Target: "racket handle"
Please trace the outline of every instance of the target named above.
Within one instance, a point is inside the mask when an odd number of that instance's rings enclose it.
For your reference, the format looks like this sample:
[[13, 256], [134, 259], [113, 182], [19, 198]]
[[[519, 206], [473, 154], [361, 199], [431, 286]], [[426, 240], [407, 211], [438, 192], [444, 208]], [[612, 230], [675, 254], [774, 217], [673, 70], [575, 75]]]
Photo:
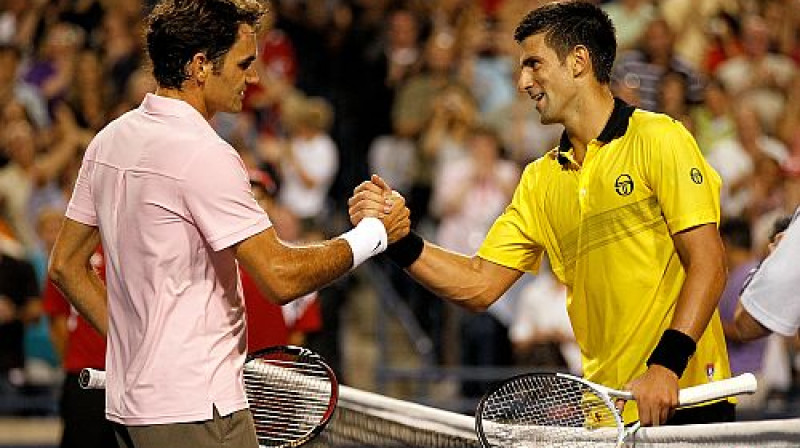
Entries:
[[79, 384], [84, 389], [104, 389], [106, 384], [106, 375], [105, 371], [88, 368], [81, 369], [79, 376]]
[[687, 388], [680, 390], [679, 397], [679, 405], [684, 406], [697, 404], [715, 399], [719, 399], [742, 394], [751, 394], [755, 392], [757, 388], [757, 381], [755, 377], [752, 373], [745, 373], [735, 377], [706, 384]]

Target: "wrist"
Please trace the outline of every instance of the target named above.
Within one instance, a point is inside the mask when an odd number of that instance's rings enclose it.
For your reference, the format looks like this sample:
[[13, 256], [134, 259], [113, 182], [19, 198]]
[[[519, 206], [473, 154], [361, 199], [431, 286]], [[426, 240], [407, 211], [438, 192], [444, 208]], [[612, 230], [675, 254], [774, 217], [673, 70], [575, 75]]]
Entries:
[[382, 222], [378, 218], [368, 217], [361, 220], [356, 227], [341, 235], [340, 238], [344, 239], [350, 246], [353, 257], [353, 263], [351, 269], [354, 269], [369, 258], [382, 252], [387, 249], [388, 238], [386, 230]]
[[679, 379], [685, 370], [689, 361], [696, 349], [696, 343], [691, 337], [680, 331], [673, 329], [667, 329], [663, 334], [657, 345], [651, 354], [647, 361], [648, 367], [656, 364], [664, 367], [674, 372]]
[[406, 236], [389, 245], [385, 252], [386, 256], [393, 262], [402, 268], [407, 268], [415, 262], [421, 255], [424, 248], [424, 239], [411, 230]]

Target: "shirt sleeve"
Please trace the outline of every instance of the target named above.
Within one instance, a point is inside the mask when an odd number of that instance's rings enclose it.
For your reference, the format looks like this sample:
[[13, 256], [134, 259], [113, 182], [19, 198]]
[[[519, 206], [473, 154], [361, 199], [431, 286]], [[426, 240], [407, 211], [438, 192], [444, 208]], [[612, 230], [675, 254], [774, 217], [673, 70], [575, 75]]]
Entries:
[[522, 271], [535, 273], [538, 269], [544, 249], [540, 235], [540, 225], [539, 220], [542, 213], [534, 196], [535, 178], [534, 164], [530, 164], [526, 169], [509, 205], [501, 216], [494, 222], [477, 253], [480, 257], [497, 264]]
[[658, 122], [651, 123], [643, 137], [651, 140], [649, 144], [643, 145], [647, 150], [645, 168], [645, 176], [656, 196], [671, 234], [675, 234], [689, 228], [708, 223], [719, 223], [720, 215], [720, 192], [721, 182], [718, 174], [705, 160], [694, 139], [681, 123], [665, 118]]
[[259, 206], [252, 193], [244, 164], [233, 148], [220, 141], [199, 150], [195, 159], [189, 162], [182, 191], [185, 204], [195, 224], [214, 251], [220, 251], [252, 236], [270, 227], [271, 223], [265, 212]]
[[64, 216], [89, 226], [98, 226], [96, 211], [94, 204], [91, 183], [91, 179], [95, 164], [94, 159], [96, 151], [96, 140], [93, 140], [88, 147], [83, 159], [75, 184], [71, 198]]
[[797, 293], [797, 289], [800, 284], [800, 269], [796, 269], [800, 252], [800, 220], [795, 216], [793, 223], [786, 230], [782, 239], [772, 254], [766, 258], [741, 296], [741, 304], [747, 312], [763, 325], [774, 332], [787, 336], [792, 336], [800, 327], [800, 298]]

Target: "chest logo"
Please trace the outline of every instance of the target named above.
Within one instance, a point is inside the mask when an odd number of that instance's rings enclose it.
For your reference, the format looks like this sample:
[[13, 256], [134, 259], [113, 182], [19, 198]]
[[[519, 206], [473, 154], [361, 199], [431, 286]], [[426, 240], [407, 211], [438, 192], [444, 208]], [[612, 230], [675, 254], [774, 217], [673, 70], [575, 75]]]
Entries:
[[616, 179], [615, 184], [615, 191], [621, 196], [628, 196], [633, 192], [634, 188], [634, 183], [632, 178], [627, 174], [622, 174]]
[[698, 168], [692, 168], [690, 171], [690, 175], [692, 180], [694, 183], [699, 185], [703, 183], [703, 176], [701, 172]]

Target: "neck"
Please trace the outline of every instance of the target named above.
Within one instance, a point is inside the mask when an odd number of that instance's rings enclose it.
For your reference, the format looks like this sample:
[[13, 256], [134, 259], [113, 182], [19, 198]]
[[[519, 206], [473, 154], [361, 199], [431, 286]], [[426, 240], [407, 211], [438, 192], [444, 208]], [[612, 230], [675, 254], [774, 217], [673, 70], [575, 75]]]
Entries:
[[598, 137], [606, 125], [614, 109], [614, 99], [608, 85], [598, 85], [590, 94], [577, 100], [571, 113], [563, 123], [575, 152], [575, 159], [580, 163], [584, 159], [587, 145], [594, 139]]
[[209, 120], [213, 114], [209, 112], [204, 102], [200, 93], [188, 87], [182, 89], [168, 88], [159, 86], [154, 94], [164, 97], [181, 100], [187, 103], [193, 107], [207, 120]]

